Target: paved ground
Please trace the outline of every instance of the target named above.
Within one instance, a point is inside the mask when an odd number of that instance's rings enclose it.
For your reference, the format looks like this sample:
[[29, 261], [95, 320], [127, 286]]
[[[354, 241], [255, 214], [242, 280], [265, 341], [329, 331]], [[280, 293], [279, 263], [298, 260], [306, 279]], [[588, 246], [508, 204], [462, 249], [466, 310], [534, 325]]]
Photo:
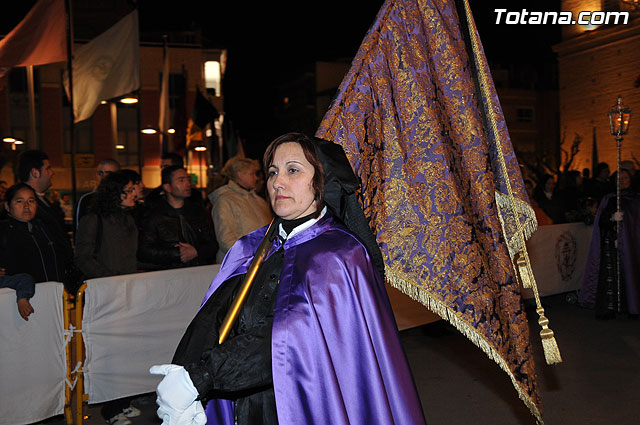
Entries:
[[[543, 302], [551, 328], [555, 332], [564, 362], [555, 366], [547, 366], [544, 362], [541, 346], [537, 337], [532, 338], [538, 373], [538, 383], [542, 397], [543, 418], [547, 424], [578, 425], [601, 425], [605, 424], [626, 425], [640, 424], [640, 320], [623, 318], [607, 321], [594, 320], [592, 312], [567, 303], [563, 295], [543, 298]], [[427, 420], [430, 425], [496, 424], [503, 425], [533, 425], [535, 421], [519, 398], [507, 376], [477, 348], [447, 323], [441, 321], [401, 332], [403, 343], [412, 368]], [[160, 424], [155, 415], [155, 396], [146, 396], [135, 399], [132, 403], [143, 410], [143, 415], [132, 419], [133, 424]], [[104, 425], [98, 406], [88, 406], [86, 425]], [[530, 308], [529, 320], [533, 335], [538, 335], [537, 314]], [[63, 420], [56, 418], [46, 425], [64, 424]]]

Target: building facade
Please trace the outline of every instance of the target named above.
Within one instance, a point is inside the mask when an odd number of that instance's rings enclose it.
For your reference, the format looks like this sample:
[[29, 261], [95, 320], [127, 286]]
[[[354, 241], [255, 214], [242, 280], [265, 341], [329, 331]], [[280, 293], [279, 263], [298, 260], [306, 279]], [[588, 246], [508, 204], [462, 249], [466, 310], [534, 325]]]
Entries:
[[[124, 168], [134, 169], [140, 172], [147, 187], [154, 187], [160, 184], [160, 160], [163, 149], [161, 134], [141, 134], [143, 128], [158, 128], [164, 51], [163, 34], [141, 33], [139, 51], [141, 88], [130, 94], [138, 103], [124, 104], [120, 99], [105, 99], [90, 119], [74, 124], [75, 164], [76, 193], [92, 190], [97, 184], [95, 165], [105, 158], [116, 158]], [[224, 112], [221, 80], [224, 74], [226, 51], [220, 48], [205, 48], [198, 33], [190, 31], [169, 33], [167, 46], [169, 69], [169, 128], [173, 129], [166, 139], [164, 150], [184, 155], [189, 171], [197, 178], [199, 187], [206, 187], [208, 166], [212, 160], [216, 145], [207, 146], [210, 142], [219, 140]], [[13, 169], [18, 154], [27, 149], [41, 149], [47, 153], [54, 168], [53, 189], [63, 192], [71, 191], [73, 185], [71, 161], [71, 121], [70, 106], [62, 83], [65, 62], [34, 67], [34, 88], [35, 136], [32, 129], [31, 105], [25, 68], [14, 68], [0, 90], [0, 132], [3, 138], [10, 137], [20, 140], [24, 144], [2, 143], [2, 154], [6, 162], [0, 171], [0, 179], [12, 184], [14, 180]], [[188, 146], [187, 133], [188, 121], [192, 114], [198, 88], [220, 113], [221, 118], [211, 125], [211, 130], [198, 145], [208, 147], [209, 151], [194, 151], [195, 142]], [[74, 16], [74, 23], [79, 22], [74, 49], [79, 47], [121, 18], [109, 16], [106, 22], [94, 19], [84, 20], [82, 16], [91, 15], [101, 3], [74, 2], [79, 16]]]
[[621, 152], [621, 160], [640, 160], [640, 132], [637, 115], [640, 110], [640, 52], [640, 3], [632, 0], [564, 0], [562, 4], [562, 11], [571, 11], [575, 17], [581, 12], [605, 12], [600, 16], [607, 18], [606, 12], [628, 12], [628, 23], [620, 19], [614, 24], [614, 15], [609, 14], [610, 24], [582, 26], [577, 24], [563, 26], [563, 40], [553, 47], [558, 56], [559, 76], [559, 95], [561, 128], [567, 135], [580, 134], [583, 139], [572, 167], [574, 169], [592, 168], [594, 160], [608, 163], [612, 171], [616, 168], [617, 149], [614, 136], [610, 135], [608, 111], [616, 102], [617, 97], [621, 96], [625, 105], [631, 108], [632, 116], [628, 135], [624, 137]]

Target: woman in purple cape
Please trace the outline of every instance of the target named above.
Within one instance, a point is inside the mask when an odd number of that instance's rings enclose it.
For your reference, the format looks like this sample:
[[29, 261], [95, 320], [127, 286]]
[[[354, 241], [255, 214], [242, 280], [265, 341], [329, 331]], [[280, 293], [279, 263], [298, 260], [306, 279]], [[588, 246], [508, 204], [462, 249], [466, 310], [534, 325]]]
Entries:
[[319, 424], [423, 424], [425, 420], [383, 282], [384, 267], [379, 249], [357, 201], [358, 182], [340, 145], [290, 132], [274, 140], [264, 154], [269, 200], [277, 218], [267, 257], [258, 270], [246, 300], [228, 337], [222, 344], [218, 344], [220, 326], [259, 245], [265, 237], [266, 227], [242, 237], [229, 251], [209, 289], [200, 310], [186, 331], [171, 365], [154, 366], [150, 372], [166, 375], [158, 387], [158, 414], [165, 424]]

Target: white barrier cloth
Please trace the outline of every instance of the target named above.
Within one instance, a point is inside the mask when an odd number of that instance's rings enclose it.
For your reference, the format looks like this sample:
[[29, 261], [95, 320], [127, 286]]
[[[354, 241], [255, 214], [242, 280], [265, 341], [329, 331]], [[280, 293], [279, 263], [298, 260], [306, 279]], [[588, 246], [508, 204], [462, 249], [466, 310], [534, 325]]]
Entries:
[[[580, 288], [585, 267], [593, 226], [588, 226], [582, 223], [569, 223], [564, 224], [541, 226], [527, 242], [527, 248], [540, 297], [574, 291]], [[533, 292], [528, 289], [522, 289], [522, 295], [524, 299], [533, 298]]]
[[66, 374], [66, 357], [64, 341], [63, 302], [63, 284], [56, 282], [37, 283], [35, 296], [30, 300], [35, 312], [29, 316], [29, 321], [22, 320], [17, 310], [15, 290], [11, 289], [0, 289], [0, 425], [14, 425], [31, 423], [64, 413], [64, 389]]
[[219, 270], [219, 264], [213, 265], [101, 278], [87, 281], [82, 327], [86, 354], [84, 367], [85, 389], [91, 404], [154, 391], [161, 378], [150, 374], [149, 369], [151, 365], [170, 363], [181, 337], [197, 311], [212, 280]]

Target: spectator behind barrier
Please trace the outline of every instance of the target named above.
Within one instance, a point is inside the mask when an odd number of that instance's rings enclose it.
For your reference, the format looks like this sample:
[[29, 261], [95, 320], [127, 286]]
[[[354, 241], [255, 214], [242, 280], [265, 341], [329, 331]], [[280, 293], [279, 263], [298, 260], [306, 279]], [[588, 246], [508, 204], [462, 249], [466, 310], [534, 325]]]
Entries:
[[226, 253], [239, 238], [268, 224], [272, 218], [271, 209], [266, 200], [256, 194], [255, 189], [258, 180], [259, 164], [253, 159], [234, 157], [227, 161], [222, 172], [230, 178], [228, 183], [209, 194], [209, 199], [212, 205], [211, 215], [214, 225], [215, 234], [219, 247], [216, 257], [216, 262], [221, 263]]
[[10, 276], [5, 276], [5, 269], [0, 267], [0, 288], [10, 288], [16, 290], [17, 305], [18, 311], [21, 317], [26, 321], [29, 321], [28, 316], [35, 312], [29, 301], [35, 294], [35, 283], [33, 277], [25, 273], [21, 273]]
[[585, 182], [584, 189], [587, 196], [593, 198], [599, 203], [604, 196], [614, 190], [616, 188], [609, 182], [610, 170], [608, 163], [601, 162], [593, 169], [593, 177]]
[[531, 207], [534, 211], [538, 225], [540, 226], [553, 224], [553, 220], [540, 208], [535, 199], [534, 194], [534, 186], [532, 180], [525, 179], [524, 182], [526, 191], [528, 195]]
[[139, 240], [138, 259], [146, 270], [154, 270], [175, 268], [209, 264], [213, 263], [217, 246], [204, 206], [190, 199], [192, 191], [190, 179], [185, 169], [178, 166], [169, 166], [162, 169], [162, 194], [155, 196], [148, 196], [145, 201], [145, 211]]
[[553, 176], [546, 173], [539, 182], [534, 191], [534, 199], [542, 210], [552, 219], [554, 224], [564, 223], [561, 203], [557, 193], [555, 180]]
[[[160, 166], [161, 173], [164, 168], [171, 166], [175, 166], [180, 168], [184, 168], [184, 162], [182, 157], [179, 154], [172, 152], [162, 154]], [[198, 204], [204, 207], [205, 205], [201, 192], [197, 190], [191, 190], [190, 201], [193, 203]], [[147, 196], [148, 199], [154, 199], [164, 195], [163, 184], [151, 190]]]
[[[70, 239], [66, 229], [64, 218], [64, 213], [59, 209], [54, 208], [45, 196], [45, 192], [52, 186], [51, 178], [55, 175], [46, 153], [38, 150], [28, 150], [21, 153], [17, 161], [16, 173], [18, 180], [30, 186], [36, 192], [37, 209], [36, 218], [40, 220], [41, 224], [46, 231], [49, 237], [55, 242], [58, 247], [57, 254], [66, 271], [70, 270], [73, 264], [73, 252]], [[68, 290], [73, 288], [66, 287]]]
[[120, 171], [122, 171], [133, 183], [134, 190], [135, 194], [135, 206], [130, 210], [135, 220], [137, 228], [140, 229], [143, 216], [144, 212], [144, 195], [143, 195], [145, 188], [141, 177], [139, 173], [133, 170], [129, 169], [124, 169]]
[[583, 221], [585, 213], [584, 209], [585, 201], [587, 197], [583, 190], [583, 181], [581, 173], [576, 170], [570, 170], [565, 172], [561, 176], [561, 180], [557, 194], [558, 199], [561, 205], [561, 209], [563, 216], [563, 222], [569, 223]]
[[109, 174], [100, 184], [97, 190], [94, 203], [90, 208], [90, 212], [81, 218], [76, 237], [76, 251], [75, 260], [77, 266], [86, 278], [92, 278], [135, 273], [137, 269], [136, 257], [138, 238], [138, 230], [133, 217], [130, 211], [135, 205], [136, 194], [132, 180], [127, 174], [121, 171], [117, 171]]
[[64, 250], [52, 236], [50, 232], [37, 217], [37, 212], [39, 205], [36, 199], [36, 194], [32, 187], [24, 183], [19, 183], [7, 189], [4, 207], [8, 214], [8, 218], [0, 222], [0, 267], [6, 269], [6, 274], [10, 276], [22, 273], [29, 273], [36, 282], [56, 281], [65, 283], [65, 287], [69, 285], [65, 270], [64, 258], [61, 254]]
[[[85, 194], [78, 200], [75, 215], [75, 230], [77, 231], [78, 226], [81, 218], [88, 213], [91, 206], [96, 195], [96, 190], [94, 190]], [[97, 167], [96, 171], [98, 186], [102, 180], [111, 173], [120, 170], [120, 165], [118, 161], [114, 159], [108, 158], [100, 162]]]

